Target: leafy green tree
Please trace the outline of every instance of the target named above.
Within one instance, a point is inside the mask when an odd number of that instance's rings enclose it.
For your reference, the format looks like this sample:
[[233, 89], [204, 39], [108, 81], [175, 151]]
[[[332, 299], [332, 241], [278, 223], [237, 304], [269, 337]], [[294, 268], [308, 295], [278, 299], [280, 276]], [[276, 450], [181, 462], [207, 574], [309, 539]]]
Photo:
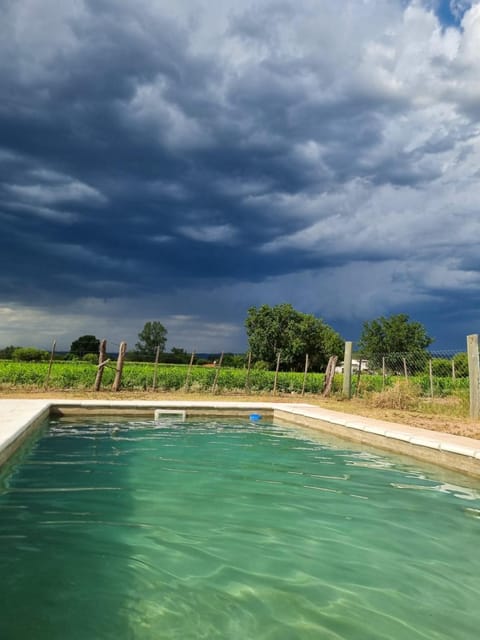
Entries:
[[281, 351], [281, 367], [297, 371], [303, 369], [305, 362], [305, 355], [309, 353], [310, 365], [313, 370], [323, 369], [331, 355], [342, 355], [345, 341], [335, 331], [320, 319], [310, 314], [305, 314], [294, 309], [292, 305], [284, 303], [272, 307], [268, 305], [249, 308], [245, 323], [249, 344], [253, 359], [267, 362], [270, 368], [274, 367], [278, 351]]
[[13, 352], [12, 356], [13, 360], [27, 362], [40, 361], [48, 359], [48, 352], [34, 347], [17, 347]]
[[138, 335], [139, 341], [135, 346], [135, 348], [140, 357], [145, 358], [154, 357], [158, 346], [160, 347], [160, 352], [163, 352], [165, 347], [167, 337], [167, 330], [160, 321], [150, 321], [146, 322], [142, 330]]
[[409, 360], [414, 361], [419, 369], [424, 367], [428, 356], [426, 349], [434, 341], [426, 332], [425, 328], [421, 323], [410, 320], [408, 314], [399, 314], [388, 317], [382, 316], [369, 322], [364, 323], [359, 345], [362, 355], [369, 359], [371, 368], [380, 366], [382, 357], [385, 356], [389, 368], [401, 370], [401, 359], [398, 354], [409, 354]]
[[72, 342], [70, 349], [70, 353], [79, 358], [83, 358], [84, 355], [91, 353], [98, 354], [100, 344], [100, 340], [93, 335], [83, 335], [76, 340]]
[[0, 349], [0, 359], [12, 359], [14, 350], [18, 348], [20, 348], [13, 345], [11, 345]]

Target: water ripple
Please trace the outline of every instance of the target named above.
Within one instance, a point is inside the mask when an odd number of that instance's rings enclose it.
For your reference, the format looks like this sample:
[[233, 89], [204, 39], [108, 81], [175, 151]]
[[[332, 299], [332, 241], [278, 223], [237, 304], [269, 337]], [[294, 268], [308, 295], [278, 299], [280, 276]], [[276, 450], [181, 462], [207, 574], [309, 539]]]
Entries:
[[111, 638], [118, 640], [198, 639], [287, 640], [476, 640], [480, 623], [480, 559], [477, 551], [480, 531], [480, 487], [463, 485], [461, 476], [437, 479], [421, 468], [389, 456], [323, 441], [321, 436], [265, 423], [254, 427], [245, 421], [201, 419], [183, 423], [170, 419], [157, 426], [152, 420], [55, 422], [20, 465], [3, 479], [0, 500], [0, 567], [3, 585], [0, 613], [2, 636], [9, 639], [61, 640], [74, 630], [74, 639]]

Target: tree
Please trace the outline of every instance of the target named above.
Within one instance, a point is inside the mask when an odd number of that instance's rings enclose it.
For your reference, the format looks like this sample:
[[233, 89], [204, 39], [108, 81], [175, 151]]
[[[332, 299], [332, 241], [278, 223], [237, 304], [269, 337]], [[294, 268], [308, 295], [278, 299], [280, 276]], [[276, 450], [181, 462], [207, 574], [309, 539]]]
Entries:
[[48, 359], [48, 352], [34, 347], [17, 347], [13, 352], [12, 356], [13, 360], [27, 362], [40, 361]]
[[145, 323], [143, 330], [138, 335], [139, 341], [135, 346], [137, 353], [142, 357], [146, 358], [155, 356], [157, 347], [160, 347], [160, 351], [163, 352], [166, 342], [167, 330], [160, 321], [150, 321]]
[[172, 347], [169, 353], [162, 353], [161, 360], [162, 363], [175, 364], [188, 364], [191, 356], [182, 348], [176, 347]]
[[93, 335], [85, 335], [80, 337], [76, 340], [72, 342], [70, 349], [70, 353], [79, 358], [83, 358], [84, 355], [91, 353], [98, 354], [100, 344], [100, 340]]
[[380, 366], [382, 357], [387, 357], [387, 365], [396, 370], [403, 366], [398, 356], [402, 354], [408, 354], [410, 359], [415, 359], [417, 366], [423, 369], [427, 358], [427, 348], [433, 341], [422, 324], [418, 322], [410, 320], [408, 314], [398, 314], [387, 317], [382, 316], [370, 322], [364, 323], [359, 345], [362, 355], [369, 359], [371, 368]]
[[305, 364], [305, 357], [308, 352], [311, 369], [323, 369], [331, 355], [342, 355], [345, 341], [335, 331], [320, 319], [310, 314], [304, 314], [294, 309], [290, 304], [285, 303], [275, 306], [263, 305], [259, 308], [253, 307], [249, 309], [245, 324], [251, 353], [254, 360], [261, 360], [267, 362], [270, 368], [274, 367], [278, 351], [281, 351], [281, 367], [296, 370], [302, 370]]
[[223, 362], [223, 367], [240, 368], [244, 368], [246, 365], [246, 359], [245, 354], [236, 354], [226, 352], [228, 353], [224, 353]]
[[13, 345], [10, 345], [0, 349], [0, 359], [12, 359], [14, 350], [18, 348], [20, 348]]

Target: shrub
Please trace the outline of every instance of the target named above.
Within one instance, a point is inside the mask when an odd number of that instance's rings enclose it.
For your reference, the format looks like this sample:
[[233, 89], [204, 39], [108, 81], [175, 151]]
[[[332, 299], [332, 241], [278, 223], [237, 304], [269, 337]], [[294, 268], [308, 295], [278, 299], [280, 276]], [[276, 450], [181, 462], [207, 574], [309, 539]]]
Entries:
[[468, 377], [468, 358], [467, 353], [458, 353], [453, 358], [455, 369], [455, 373], [456, 377], [460, 378], [464, 378]]
[[47, 351], [41, 350], [34, 347], [17, 347], [13, 352], [12, 356], [13, 360], [25, 362], [30, 362], [46, 360], [49, 355]]
[[2, 349], [0, 349], [0, 359], [12, 359], [13, 353], [18, 347], [13, 346], [15, 345], [12, 345], [5, 347]]
[[[445, 377], [451, 376], [452, 370], [452, 366], [451, 361], [445, 358], [433, 358], [432, 361], [432, 372], [434, 376]], [[429, 366], [427, 362], [426, 372], [429, 373]]]
[[386, 388], [382, 391], [372, 393], [369, 399], [371, 405], [378, 408], [397, 409], [415, 409], [418, 407], [421, 395], [421, 388], [414, 383], [403, 380], [399, 380], [391, 387]]
[[263, 360], [259, 360], [254, 364], [253, 368], [256, 370], [263, 371], [268, 371], [269, 369], [269, 363]]

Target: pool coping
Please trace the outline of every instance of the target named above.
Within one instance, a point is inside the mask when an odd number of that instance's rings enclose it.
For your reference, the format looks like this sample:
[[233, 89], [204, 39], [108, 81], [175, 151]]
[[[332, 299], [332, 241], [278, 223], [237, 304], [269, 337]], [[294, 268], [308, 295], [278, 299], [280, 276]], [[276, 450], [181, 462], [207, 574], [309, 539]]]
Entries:
[[182, 410], [193, 415], [209, 414], [246, 415], [251, 412], [262, 412], [277, 421], [287, 422], [314, 429], [349, 440], [369, 445], [398, 454], [406, 455], [480, 478], [480, 440], [406, 425], [329, 410], [305, 403], [194, 401], [65, 400], [49, 399], [42, 400], [14, 399], [0, 399], [0, 467], [10, 458], [30, 434], [52, 414], [89, 414], [93, 412], [100, 414], [127, 414], [148, 415], [158, 409]]

